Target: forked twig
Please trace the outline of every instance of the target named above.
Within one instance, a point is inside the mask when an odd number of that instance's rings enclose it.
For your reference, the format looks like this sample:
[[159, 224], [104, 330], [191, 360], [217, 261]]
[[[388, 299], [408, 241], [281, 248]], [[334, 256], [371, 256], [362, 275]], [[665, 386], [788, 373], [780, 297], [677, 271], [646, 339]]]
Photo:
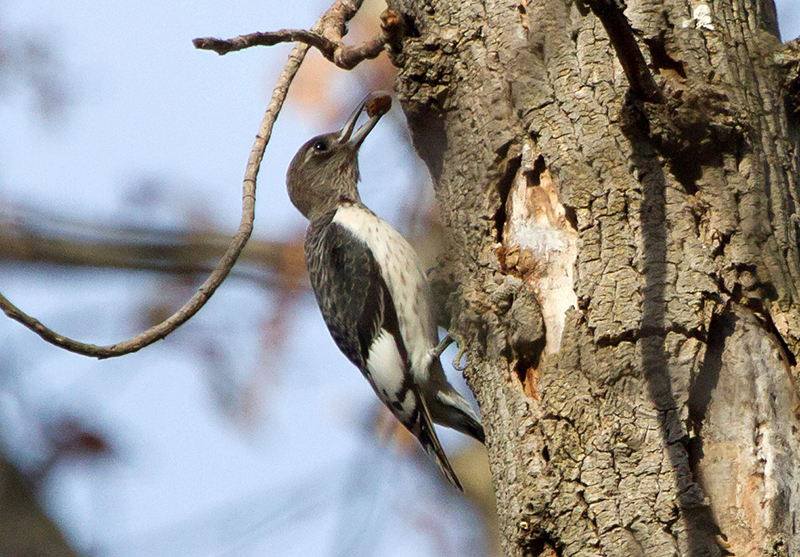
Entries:
[[[101, 346], [77, 341], [55, 332], [21, 310], [0, 294], [0, 307], [8, 317], [19, 322], [52, 344], [72, 352], [101, 359], [120, 356], [137, 351], [167, 336], [199, 311], [229, 274], [251, 234], [253, 228], [257, 174], [275, 121], [281, 109], [290, 85], [310, 47], [302, 42], [294, 47], [279, 78], [261, 124], [248, 160], [243, 183], [242, 214], [239, 227], [228, 248], [215, 269], [198, 290], [177, 312], [162, 322], [126, 341], [108, 346]], [[322, 15], [308, 33], [324, 37], [341, 37], [346, 31], [346, 22], [355, 15], [361, 4], [361, 0], [337, 0], [326, 13]]]
[[211, 50], [221, 55], [255, 46], [271, 46], [285, 42], [299, 42], [318, 49], [326, 59], [343, 69], [351, 69], [365, 59], [373, 59], [381, 53], [385, 44], [395, 44], [403, 31], [403, 21], [398, 12], [386, 9], [381, 15], [381, 34], [362, 44], [353, 46], [344, 45], [342, 39], [347, 29], [342, 25], [328, 25], [320, 32], [301, 30], [282, 30], [271, 32], [258, 32], [240, 36], [230, 39], [219, 39], [211, 37], [193, 39], [193, 44], [197, 49]]

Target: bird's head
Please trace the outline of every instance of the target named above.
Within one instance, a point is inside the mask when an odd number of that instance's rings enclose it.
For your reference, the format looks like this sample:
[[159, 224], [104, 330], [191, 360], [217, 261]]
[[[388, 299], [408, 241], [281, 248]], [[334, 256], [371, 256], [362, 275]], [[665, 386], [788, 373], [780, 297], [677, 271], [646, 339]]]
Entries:
[[[301, 147], [290, 164], [287, 174], [287, 188], [291, 201], [306, 218], [313, 220], [331, 210], [342, 200], [360, 201], [357, 186], [359, 180], [358, 151], [364, 140], [380, 119], [391, 108], [391, 99], [386, 92], [374, 92], [369, 95], [357, 106], [340, 131], [317, 136], [311, 139]], [[360, 128], [354, 132], [355, 127], [360, 115], [365, 111], [370, 119]]]

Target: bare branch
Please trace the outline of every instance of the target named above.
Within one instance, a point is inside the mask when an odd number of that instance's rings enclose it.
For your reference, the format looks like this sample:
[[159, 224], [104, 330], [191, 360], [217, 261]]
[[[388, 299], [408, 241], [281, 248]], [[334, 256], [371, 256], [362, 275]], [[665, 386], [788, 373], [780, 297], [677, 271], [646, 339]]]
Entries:
[[[6, 315], [22, 324], [50, 343], [76, 353], [101, 359], [120, 356], [137, 351], [167, 336], [199, 311], [229, 274], [251, 234], [253, 228], [257, 174], [275, 121], [286, 97], [290, 85], [310, 47], [305, 44], [298, 44], [292, 51], [274, 89], [272, 97], [262, 121], [247, 163], [243, 186], [243, 199], [242, 216], [238, 230], [217, 267], [200, 287], [196, 294], [174, 314], [163, 322], [128, 340], [114, 345], [101, 346], [79, 342], [55, 332], [22, 311], [0, 294], [0, 306]], [[337, 0], [311, 29], [312, 33], [321, 33], [328, 38], [330, 32], [341, 37], [345, 30], [347, 21], [354, 16], [361, 4], [361, 0]]]
[[622, 9], [615, 0], [589, 0], [587, 3], [603, 25], [625, 73], [632, 90], [636, 97], [652, 103], [662, 103], [664, 99], [661, 90], [649, 69], [637, 42], [630, 24]]
[[351, 46], [343, 44], [342, 39], [347, 30], [338, 18], [329, 18], [323, 23], [321, 32], [298, 30], [281, 30], [273, 32], [257, 32], [225, 40], [214, 38], [198, 38], [193, 40], [194, 46], [199, 49], [211, 50], [221, 55], [255, 46], [271, 46], [285, 42], [299, 42], [318, 49], [324, 57], [342, 69], [351, 69], [364, 60], [376, 58], [383, 50], [385, 44], [396, 44], [398, 37], [403, 33], [403, 20], [399, 13], [391, 10], [385, 10], [381, 16], [381, 34], [359, 45]]
[[[76, 220], [59, 220], [43, 212], [30, 211], [23, 215], [17, 214], [7, 220], [5, 214], [0, 214], [0, 261], [41, 262], [57, 265], [144, 271], [176, 275], [206, 275], [212, 272], [230, 242], [230, 235], [214, 230], [179, 230], [150, 228], [81, 222]], [[304, 268], [302, 241], [276, 241], [250, 238], [230, 275], [250, 280], [263, 287], [295, 290], [308, 288]]]
[[336, 43], [317, 33], [303, 30], [281, 30], [273, 32], [257, 32], [245, 35], [241, 35], [231, 39], [221, 39], [210, 37], [193, 39], [193, 44], [197, 49], [206, 50], [211, 50], [221, 55], [255, 46], [271, 46], [286, 42], [299, 42], [318, 49], [326, 58], [331, 59], [337, 47]]

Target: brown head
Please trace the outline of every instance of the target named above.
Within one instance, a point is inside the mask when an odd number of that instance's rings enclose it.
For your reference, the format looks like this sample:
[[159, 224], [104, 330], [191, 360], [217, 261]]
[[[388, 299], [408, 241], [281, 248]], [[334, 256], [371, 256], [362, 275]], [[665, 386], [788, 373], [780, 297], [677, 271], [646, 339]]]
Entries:
[[[385, 92], [377, 92], [369, 95], [352, 113], [340, 131], [314, 137], [301, 147], [290, 164], [287, 174], [287, 188], [291, 201], [306, 218], [313, 220], [331, 210], [342, 200], [361, 201], [356, 187], [359, 180], [358, 151], [364, 140], [380, 119], [391, 107], [391, 98]], [[366, 110], [369, 120], [354, 133], [355, 126], [359, 116]]]

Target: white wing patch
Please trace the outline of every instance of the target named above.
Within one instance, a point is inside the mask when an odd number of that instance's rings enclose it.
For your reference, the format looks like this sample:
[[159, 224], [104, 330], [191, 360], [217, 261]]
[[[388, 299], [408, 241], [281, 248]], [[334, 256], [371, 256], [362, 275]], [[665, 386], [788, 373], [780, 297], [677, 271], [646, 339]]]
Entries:
[[[395, 410], [391, 403], [398, 401], [398, 395], [402, 392], [404, 379], [406, 374], [405, 365], [399, 352], [394, 338], [389, 331], [382, 329], [370, 347], [367, 359], [367, 367], [375, 390], [381, 400]], [[402, 414], [407, 417], [414, 410], [407, 407], [410, 402], [413, 406], [413, 397], [405, 396]]]
[[424, 271], [417, 255], [411, 246], [394, 228], [365, 208], [355, 205], [343, 205], [338, 208], [332, 221], [346, 228], [369, 247], [379, 267], [392, 297], [397, 313], [400, 332], [407, 350], [412, 368], [412, 372], [419, 382], [427, 382], [432, 350], [438, 342], [438, 334], [431, 315], [430, 289]]

